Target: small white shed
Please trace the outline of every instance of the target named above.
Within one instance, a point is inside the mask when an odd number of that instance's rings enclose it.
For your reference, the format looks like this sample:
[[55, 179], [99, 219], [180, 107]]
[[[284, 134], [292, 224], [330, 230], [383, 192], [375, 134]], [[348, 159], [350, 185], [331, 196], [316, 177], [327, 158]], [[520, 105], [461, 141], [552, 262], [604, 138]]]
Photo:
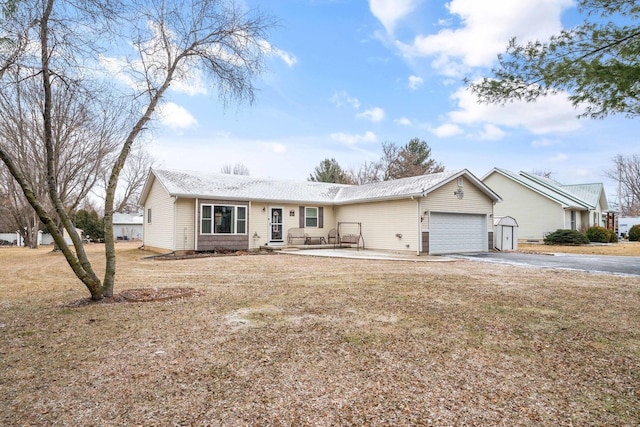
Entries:
[[515, 219], [509, 216], [494, 217], [494, 247], [501, 251], [516, 251], [518, 243], [518, 225]]

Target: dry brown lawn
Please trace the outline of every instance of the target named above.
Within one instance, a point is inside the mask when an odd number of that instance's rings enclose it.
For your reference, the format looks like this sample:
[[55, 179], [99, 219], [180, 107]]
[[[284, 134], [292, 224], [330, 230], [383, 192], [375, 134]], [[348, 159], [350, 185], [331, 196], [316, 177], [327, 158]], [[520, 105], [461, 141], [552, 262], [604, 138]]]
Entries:
[[631, 256], [640, 257], [640, 242], [635, 242], [623, 241], [623, 242], [612, 244], [597, 244], [574, 246], [546, 245], [542, 244], [518, 244], [518, 250], [524, 252], [551, 253], [555, 252], [566, 253], [602, 255], [623, 256]]
[[[376, 261], [278, 255], [232, 256], [169, 261], [150, 260], [132, 244], [118, 244], [118, 291], [143, 287], [192, 287], [196, 294], [168, 301], [72, 306], [68, 304], [89, 295], [59, 256], [46, 249], [0, 249], [0, 426], [226, 426], [266, 425], [283, 426], [417, 426], [421, 425], [580, 426], [639, 426], [640, 418], [640, 278], [512, 267], [468, 261], [445, 262]], [[97, 264], [101, 264], [101, 245], [89, 246]]]

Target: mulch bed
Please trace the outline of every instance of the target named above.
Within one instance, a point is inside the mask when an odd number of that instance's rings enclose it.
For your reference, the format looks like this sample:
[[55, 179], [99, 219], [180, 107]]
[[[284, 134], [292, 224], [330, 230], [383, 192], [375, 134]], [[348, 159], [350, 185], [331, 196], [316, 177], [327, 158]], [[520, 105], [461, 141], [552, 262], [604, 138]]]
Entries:
[[131, 289], [123, 291], [119, 294], [115, 294], [113, 297], [105, 298], [96, 301], [89, 298], [84, 298], [76, 300], [64, 305], [64, 307], [75, 307], [118, 304], [130, 302], [145, 302], [164, 301], [172, 299], [188, 297], [197, 293], [193, 288], [187, 287], [178, 287], [158, 288], [155, 287], [151, 288], [143, 288]]
[[275, 253], [272, 251], [220, 251], [216, 252], [188, 252], [185, 254], [178, 255], [174, 253], [150, 256], [146, 258], [162, 261], [173, 260], [181, 260], [197, 258], [222, 257], [235, 256], [258, 255], [271, 255]]

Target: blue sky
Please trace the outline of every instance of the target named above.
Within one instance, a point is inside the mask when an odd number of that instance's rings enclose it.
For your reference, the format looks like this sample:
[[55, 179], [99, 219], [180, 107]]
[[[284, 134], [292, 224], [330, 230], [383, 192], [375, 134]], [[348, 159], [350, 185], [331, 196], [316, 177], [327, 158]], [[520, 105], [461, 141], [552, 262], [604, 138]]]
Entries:
[[224, 165], [241, 163], [248, 167], [251, 176], [305, 180], [323, 158], [335, 158], [344, 169], [358, 169], [363, 162], [379, 160], [382, 142], [388, 141], [403, 145], [416, 136], [430, 145], [433, 158], [450, 170], [466, 168], [480, 178], [495, 166], [512, 170], [551, 170], [555, 179], [565, 184], [604, 182], [609, 200], [614, 201], [617, 185], [606, 178], [602, 171], [612, 167], [612, 157], [639, 151], [639, 122], [616, 115], [603, 120], [577, 119], [578, 113], [561, 94], [531, 104], [479, 105], [462, 84], [463, 77], [475, 78], [486, 75], [512, 35], [521, 40], [543, 39], [581, 21], [572, 0], [297, 0], [245, 0], [248, 6], [257, 6], [280, 21], [270, 34], [271, 55], [268, 60], [268, 70], [256, 83], [258, 93], [254, 105], [222, 105], [215, 94], [195, 82], [188, 88], [178, 85], [169, 95], [151, 145], [151, 152], [165, 168], [219, 172]]

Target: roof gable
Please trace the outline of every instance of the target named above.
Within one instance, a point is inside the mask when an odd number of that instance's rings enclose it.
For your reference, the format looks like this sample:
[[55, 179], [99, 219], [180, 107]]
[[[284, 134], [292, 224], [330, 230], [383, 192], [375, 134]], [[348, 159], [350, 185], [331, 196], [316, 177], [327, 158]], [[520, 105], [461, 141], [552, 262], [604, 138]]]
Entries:
[[494, 168], [483, 177], [483, 181], [493, 173], [498, 173], [514, 181], [531, 190], [560, 204], [564, 208], [585, 209], [596, 209], [600, 201], [604, 198], [603, 210], [607, 210], [608, 208], [604, 194], [604, 188], [602, 184], [589, 184], [563, 185], [552, 179], [531, 174], [523, 171], [516, 173], [504, 169]]
[[592, 209], [596, 209], [600, 205], [603, 210], [608, 210], [608, 203], [605, 196], [603, 183], [594, 183], [591, 184], [562, 185], [562, 188], [566, 191], [573, 194], [577, 197], [586, 202]]

